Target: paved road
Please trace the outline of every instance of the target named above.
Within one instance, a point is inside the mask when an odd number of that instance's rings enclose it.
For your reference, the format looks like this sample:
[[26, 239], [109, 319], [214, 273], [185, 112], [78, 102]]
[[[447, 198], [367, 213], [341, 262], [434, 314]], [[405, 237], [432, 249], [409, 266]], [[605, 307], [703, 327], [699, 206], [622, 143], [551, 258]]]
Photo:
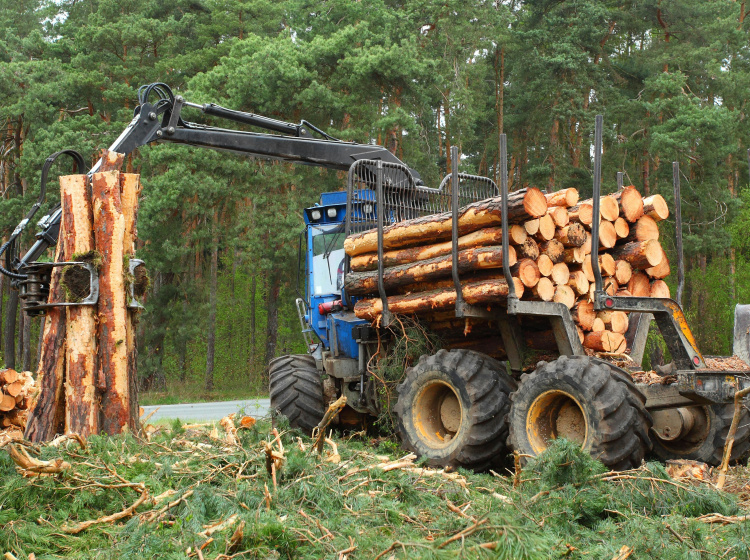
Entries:
[[180, 404], [174, 405], [162, 405], [144, 406], [144, 417], [156, 410], [149, 420], [150, 421], [168, 418], [178, 418], [182, 420], [204, 421], [219, 420], [225, 416], [244, 408], [245, 414], [252, 416], [263, 416], [267, 414], [270, 407], [270, 401], [266, 399], [245, 400]]

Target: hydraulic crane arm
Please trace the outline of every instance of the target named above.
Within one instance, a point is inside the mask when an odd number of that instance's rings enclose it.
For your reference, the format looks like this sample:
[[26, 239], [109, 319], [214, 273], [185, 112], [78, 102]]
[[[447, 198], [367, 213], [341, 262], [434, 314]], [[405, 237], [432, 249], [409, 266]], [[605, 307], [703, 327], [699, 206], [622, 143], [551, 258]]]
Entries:
[[[158, 142], [189, 145], [225, 151], [264, 159], [285, 161], [347, 171], [354, 162], [365, 159], [403, 164], [400, 159], [382, 146], [347, 142], [335, 139], [306, 121], [294, 124], [259, 115], [228, 109], [212, 103], [201, 105], [185, 101], [181, 96], [175, 96], [167, 85], [158, 83], [139, 88], [139, 104], [129, 125], [109, 148], [109, 151], [129, 154], [141, 146]], [[60, 210], [58, 206], [40, 222], [41, 231], [37, 234], [37, 241], [21, 259], [9, 264], [17, 271], [39, 258], [46, 249], [57, 241], [60, 219]], [[205, 114], [279, 133], [275, 134], [235, 130], [202, 125], [186, 121], [181, 116], [185, 107], [200, 110]], [[421, 178], [416, 171], [410, 170], [416, 184], [421, 184]], [[100, 159], [88, 173], [93, 174], [102, 166]], [[152, 93], [157, 93], [158, 99], [153, 103], [148, 100]]]

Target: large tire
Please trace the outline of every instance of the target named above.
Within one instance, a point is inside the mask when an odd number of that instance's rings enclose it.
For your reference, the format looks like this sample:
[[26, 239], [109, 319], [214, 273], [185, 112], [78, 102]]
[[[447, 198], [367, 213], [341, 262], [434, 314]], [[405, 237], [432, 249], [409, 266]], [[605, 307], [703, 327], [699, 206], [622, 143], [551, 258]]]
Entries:
[[405, 380], [398, 388], [398, 400], [394, 410], [403, 447], [426, 459], [429, 465], [443, 467], [462, 467], [477, 470], [484, 470], [502, 462], [506, 454], [507, 425], [505, 419], [510, 407], [509, 395], [517, 386], [507, 374], [503, 364], [483, 354], [467, 350], [441, 350], [431, 356], [422, 356], [416, 366], [407, 370]]
[[623, 470], [639, 466], [651, 446], [649, 435], [652, 419], [645, 407], [645, 398], [636, 388], [629, 375], [605, 362], [587, 357], [562, 357], [550, 363], [541, 362], [533, 373], [523, 375], [518, 391], [512, 395], [512, 404], [510, 416], [510, 445], [522, 454], [536, 456], [546, 449], [555, 438], [563, 437], [581, 444], [582, 448], [611, 469]]
[[[734, 403], [697, 406], [694, 413], [695, 421], [692, 429], [683, 437], [671, 442], [662, 439], [652, 431], [653, 453], [662, 460], [683, 459], [699, 461], [715, 466], [721, 464], [724, 448], [734, 413]], [[732, 449], [730, 462], [737, 462], [747, 457], [750, 452], [750, 414], [747, 407], [743, 406]]]
[[271, 409], [277, 411], [288, 418], [291, 427], [300, 429], [309, 434], [317, 426], [324, 416], [326, 409], [324, 399], [322, 378], [316, 367], [314, 357], [307, 355], [291, 355], [277, 358], [270, 362], [269, 368], [270, 388], [269, 387]]

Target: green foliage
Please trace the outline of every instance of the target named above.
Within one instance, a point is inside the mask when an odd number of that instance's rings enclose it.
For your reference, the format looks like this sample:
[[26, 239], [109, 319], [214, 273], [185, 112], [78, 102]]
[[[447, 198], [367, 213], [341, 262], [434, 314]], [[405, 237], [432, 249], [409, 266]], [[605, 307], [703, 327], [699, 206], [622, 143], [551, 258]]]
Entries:
[[404, 316], [398, 316], [392, 324], [388, 327], [386, 336], [389, 340], [387, 352], [375, 356], [368, 366], [368, 370], [375, 380], [380, 413], [375, 423], [383, 434], [391, 435], [397, 433], [393, 418], [392, 409], [397, 399], [396, 387], [404, 378], [408, 369], [417, 363], [420, 356], [435, 354], [440, 348], [440, 342], [437, 336], [424, 328], [417, 320]]
[[[603, 466], [569, 442], [559, 441], [515, 477], [465, 472], [451, 474], [375, 467], [402, 456], [381, 447], [376, 455], [365, 440], [335, 438], [342, 462], [336, 465], [310, 451], [311, 439], [281, 430], [285, 459], [274, 486], [266, 467], [264, 444], [272, 439], [270, 424], [262, 418], [252, 429], [239, 429], [240, 447], [228, 447], [208, 429], [184, 429], [179, 421], [150, 435], [148, 442], [129, 436], [89, 438], [86, 450], [71, 442], [60, 447], [41, 446], [37, 452], [42, 461], [61, 458], [71, 463], [73, 468], [54, 477], [25, 478], [17, 472], [7, 453], [0, 454], [0, 548], [26, 560], [33, 551], [37, 558], [184, 558], [186, 549], [202, 546], [204, 558], [226, 554], [229, 538], [244, 521], [243, 535], [235, 552], [237, 558], [326, 558], [355, 545], [354, 557], [373, 558], [386, 550], [397, 559], [490, 558], [525, 559], [567, 558], [611, 558], [624, 545], [632, 547], [635, 558], [698, 558], [731, 552], [739, 558], [748, 554], [750, 539], [747, 523], [727, 525], [701, 523], [697, 518], [705, 513], [738, 514], [737, 499], [708, 485], [671, 480], [660, 465], [649, 464], [621, 476], [606, 472]], [[141, 491], [131, 484], [141, 484], [158, 503], [144, 502], [133, 516], [115, 522], [96, 524], [79, 534], [67, 534], [65, 528], [123, 510], [137, 499]], [[208, 527], [233, 517], [236, 522], [208, 537], [200, 534]], [[731, 474], [741, 480], [746, 474], [741, 467]]]

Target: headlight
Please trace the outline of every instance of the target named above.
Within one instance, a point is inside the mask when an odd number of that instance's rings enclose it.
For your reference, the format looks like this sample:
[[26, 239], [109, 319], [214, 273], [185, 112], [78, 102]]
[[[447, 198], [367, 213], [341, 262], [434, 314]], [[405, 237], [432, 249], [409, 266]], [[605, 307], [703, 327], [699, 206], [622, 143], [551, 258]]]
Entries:
[[332, 219], [336, 217], [337, 213], [337, 210], [334, 208], [328, 208], [327, 211], [327, 216]]
[[367, 204], [363, 206], [363, 210], [364, 214], [372, 214], [373, 212], [373, 207], [371, 204]]
[[313, 221], [317, 221], [321, 219], [322, 215], [321, 211], [319, 210], [312, 210], [311, 213], [311, 218]]

